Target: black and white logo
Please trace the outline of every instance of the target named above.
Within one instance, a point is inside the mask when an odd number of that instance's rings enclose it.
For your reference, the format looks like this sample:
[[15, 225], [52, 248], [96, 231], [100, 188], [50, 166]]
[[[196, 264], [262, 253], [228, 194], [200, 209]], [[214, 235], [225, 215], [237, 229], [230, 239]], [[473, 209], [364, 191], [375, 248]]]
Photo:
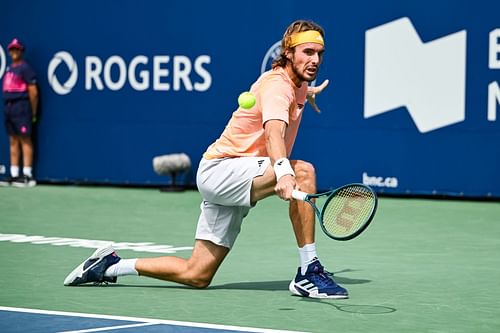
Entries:
[[365, 35], [365, 74], [364, 117], [369, 118], [405, 106], [420, 133], [424, 133], [464, 121], [465, 117], [466, 82], [466, 31], [462, 30], [425, 43], [420, 38], [409, 18], [405, 17], [368, 30]]
[[[60, 95], [65, 95], [71, 92], [77, 81], [78, 77], [78, 68], [76, 63], [74, 59], [71, 54], [65, 51], [61, 51], [56, 53], [50, 62], [48, 68], [48, 79], [49, 83], [55, 92]], [[70, 73], [70, 74], [66, 81], [62, 85], [57, 77], [55, 73], [57, 68], [62, 62], [66, 65]]]

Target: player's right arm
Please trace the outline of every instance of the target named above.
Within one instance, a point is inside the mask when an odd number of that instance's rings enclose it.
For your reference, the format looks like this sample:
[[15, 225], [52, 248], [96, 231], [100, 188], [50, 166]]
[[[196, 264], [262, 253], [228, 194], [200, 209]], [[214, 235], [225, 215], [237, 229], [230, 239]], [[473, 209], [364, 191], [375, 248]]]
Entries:
[[[276, 161], [287, 157], [285, 142], [285, 133], [287, 125], [283, 120], [271, 119], [264, 124], [264, 128], [266, 143], [266, 148], [271, 161], [271, 165], [275, 165]], [[284, 200], [290, 200], [292, 192], [296, 187], [296, 183], [294, 175], [290, 174], [286, 174], [277, 179], [277, 183], [274, 190], [279, 197]]]

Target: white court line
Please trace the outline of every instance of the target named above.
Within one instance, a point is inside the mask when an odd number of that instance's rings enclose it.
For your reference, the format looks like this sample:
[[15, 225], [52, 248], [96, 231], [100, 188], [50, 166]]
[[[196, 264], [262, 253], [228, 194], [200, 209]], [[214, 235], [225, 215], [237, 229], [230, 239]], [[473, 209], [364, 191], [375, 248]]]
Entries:
[[158, 325], [155, 323], [141, 323], [137, 324], [130, 324], [126, 325], [112, 326], [97, 328], [79, 330], [65, 331], [61, 331], [56, 333], [79, 333], [98, 332], [107, 331], [126, 328], [139, 327], [155, 325]]
[[95, 249], [112, 244], [115, 250], [130, 250], [140, 252], [144, 252], [170, 254], [174, 254], [180, 251], [192, 250], [193, 246], [187, 246], [175, 247], [171, 245], [163, 245], [150, 242], [142, 242], [138, 243], [130, 242], [116, 242], [105, 240], [95, 240], [89, 239], [69, 238], [53, 237], [37, 235], [13, 234], [6, 234], [0, 233], [0, 241], [16, 243], [26, 243], [42, 245], [65, 246]]
[[6, 307], [0, 306], [0, 311], [5, 311], [29, 313], [65, 316], [76, 316], [86, 318], [92, 318], [116, 320], [129, 321], [133, 321], [145, 323], [171, 325], [191, 327], [225, 330], [230, 330], [244, 332], [267, 333], [307, 333], [307, 332], [283, 330], [268, 329], [262, 328], [245, 327], [225, 325], [202, 323], [179, 321], [156, 319], [135, 317], [131, 317], [108, 315], [95, 314], [71, 312], [67, 312], [47, 310], [33, 309], [28, 308]]

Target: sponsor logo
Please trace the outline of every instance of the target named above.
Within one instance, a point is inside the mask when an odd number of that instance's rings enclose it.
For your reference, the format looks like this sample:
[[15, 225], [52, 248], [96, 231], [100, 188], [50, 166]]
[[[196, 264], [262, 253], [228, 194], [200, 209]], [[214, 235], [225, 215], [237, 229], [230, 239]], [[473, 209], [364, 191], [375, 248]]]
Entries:
[[[76, 63], [74, 59], [71, 54], [65, 51], [61, 51], [56, 53], [50, 62], [48, 68], [48, 80], [50, 85], [56, 93], [61, 95], [65, 95], [71, 92], [77, 81], [78, 77], [78, 68]], [[63, 61], [66, 66], [69, 71], [70, 75], [62, 85], [55, 74], [57, 68]]]
[[6, 65], [6, 55], [4, 50], [2, 46], [0, 44], [0, 79], [2, 78], [5, 71]]
[[464, 121], [465, 117], [466, 67], [466, 31], [464, 30], [424, 43], [420, 38], [410, 20], [405, 17], [365, 31], [365, 68], [364, 117], [369, 118], [405, 106], [420, 133], [424, 133]]
[[365, 185], [376, 187], [397, 188], [398, 186], [398, 178], [394, 177], [369, 176], [366, 172], [363, 172], [362, 177], [362, 183]]
[[[364, 102], [364, 118], [370, 118], [403, 107], [407, 109], [418, 130], [425, 133], [465, 121], [466, 81], [466, 44], [467, 34], [464, 30], [424, 43], [419, 36], [410, 20], [405, 17], [367, 30], [365, 34], [365, 79]], [[500, 70], [500, 27], [489, 32], [488, 69], [493, 70]], [[498, 81], [491, 81], [487, 88], [487, 120], [492, 122], [497, 120], [497, 109], [500, 104], [500, 86]]]
[[[84, 65], [83, 77], [85, 90], [107, 90], [117, 91], [122, 89], [127, 82], [131, 88], [140, 92], [151, 88], [156, 91], [182, 90], [189, 91], [205, 91], [210, 88], [212, 81], [212, 76], [205, 66], [211, 62], [210, 56], [206, 55], [198, 56], [193, 60], [186, 56], [180, 55], [175, 56], [161, 55], [153, 56], [152, 60], [146, 56], [142, 55], [135, 56], [127, 63], [121, 56], [113, 55], [104, 60], [96, 56], [86, 56], [83, 61]], [[48, 76], [49, 82], [55, 92], [61, 95], [69, 94], [78, 81], [78, 63], [69, 52], [61, 51], [55, 54], [48, 67]], [[56, 74], [56, 69], [63, 61], [70, 72], [69, 77], [64, 84], [60, 83]], [[194, 81], [192, 77], [194, 73], [197, 77]], [[171, 79], [167, 82], [167, 78]]]

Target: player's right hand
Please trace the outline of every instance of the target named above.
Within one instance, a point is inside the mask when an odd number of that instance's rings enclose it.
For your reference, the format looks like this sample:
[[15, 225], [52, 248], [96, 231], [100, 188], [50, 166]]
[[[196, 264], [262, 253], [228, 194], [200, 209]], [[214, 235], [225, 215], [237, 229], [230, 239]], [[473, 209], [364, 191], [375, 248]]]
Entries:
[[286, 201], [290, 201], [292, 198], [292, 192], [297, 186], [296, 181], [294, 176], [290, 174], [281, 177], [277, 183], [274, 189], [276, 194], [282, 199]]

